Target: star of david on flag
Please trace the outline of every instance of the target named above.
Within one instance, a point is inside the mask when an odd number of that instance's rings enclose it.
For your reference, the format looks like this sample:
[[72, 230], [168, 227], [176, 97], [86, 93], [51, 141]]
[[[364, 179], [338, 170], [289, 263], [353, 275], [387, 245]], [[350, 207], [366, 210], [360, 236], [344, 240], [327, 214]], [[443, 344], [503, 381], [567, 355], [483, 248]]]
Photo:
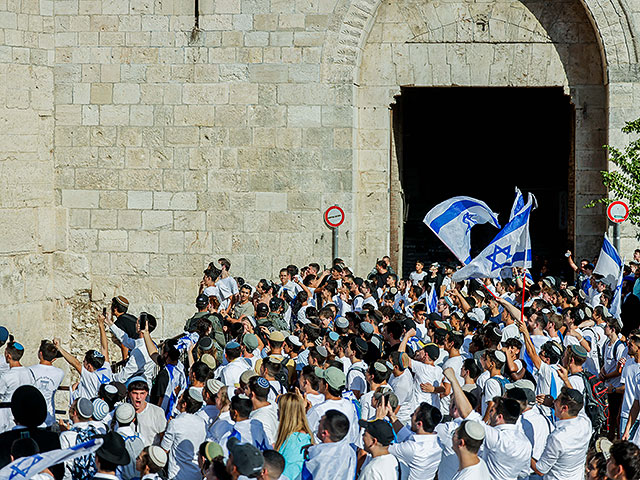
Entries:
[[[535, 198], [530, 193], [527, 203], [521, 207], [517, 207], [514, 203], [513, 217], [509, 222], [496, 236], [482, 252], [467, 265], [453, 274], [452, 280], [456, 282], [471, 278], [495, 278], [499, 277], [503, 269], [514, 267], [530, 268], [532, 258], [529, 231], [529, 221], [530, 213], [534, 208]], [[516, 205], [519, 199], [516, 198]]]
[[457, 196], [440, 203], [434, 207], [428, 212], [423, 221], [434, 233], [452, 252], [463, 263], [471, 262], [470, 251], [470, 232], [472, 227], [478, 224], [488, 223], [500, 229], [497, 216], [484, 202], [470, 197], [462, 196]]

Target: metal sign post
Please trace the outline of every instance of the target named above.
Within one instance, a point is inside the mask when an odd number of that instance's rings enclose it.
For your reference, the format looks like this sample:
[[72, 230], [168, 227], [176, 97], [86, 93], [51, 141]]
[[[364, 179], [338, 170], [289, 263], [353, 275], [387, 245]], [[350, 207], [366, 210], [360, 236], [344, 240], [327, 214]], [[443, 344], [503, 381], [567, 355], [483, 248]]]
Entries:
[[629, 207], [624, 201], [614, 201], [607, 207], [607, 215], [609, 219], [613, 224], [613, 246], [619, 253], [620, 247], [620, 223], [624, 222], [629, 217]]
[[343, 210], [338, 206], [334, 205], [325, 210], [324, 214], [324, 218], [325, 222], [332, 230], [332, 259], [338, 258], [338, 227], [344, 222], [345, 218], [345, 214]]

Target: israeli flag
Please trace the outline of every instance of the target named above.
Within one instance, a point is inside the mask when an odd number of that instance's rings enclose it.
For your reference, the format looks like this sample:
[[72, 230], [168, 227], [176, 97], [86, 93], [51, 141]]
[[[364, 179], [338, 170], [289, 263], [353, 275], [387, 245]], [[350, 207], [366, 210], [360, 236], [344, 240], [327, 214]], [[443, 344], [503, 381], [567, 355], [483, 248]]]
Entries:
[[436, 287], [437, 286], [433, 285], [426, 299], [426, 308], [427, 314], [432, 313], [437, 311], [437, 307], [438, 297], [436, 293]]
[[515, 187], [516, 196], [510, 215], [509, 221], [513, 220], [513, 219], [522, 209], [525, 205], [524, 198], [522, 194], [522, 193], [518, 187]]
[[456, 282], [471, 278], [496, 278], [500, 276], [503, 269], [513, 267], [531, 268], [531, 258], [532, 260], [529, 231], [529, 222], [530, 214], [533, 208], [534, 200], [533, 195], [529, 195], [528, 202], [498, 234], [480, 254], [467, 265], [453, 274], [452, 280]]
[[424, 218], [424, 222], [434, 233], [452, 252], [464, 264], [471, 262], [470, 251], [470, 229], [477, 224], [489, 223], [500, 229], [497, 216], [484, 202], [470, 197], [458, 196], [447, 200], [433, 207]]
[[41, 453], [28, 457], [23, 457], [14, 461], [0, 470], [0, 480], [22, 480], [31, 478], [37, 474], [50, 467], [69, 460], [95, 452], [103, 443], [102, 439], [97, 438], [65, 449], [59, 449]]
[[623, 274], [623, 267], [624, 263], [605, 233], [602, 248], [596, 265], [594, 270], [594, 274], [603, 275], [602, 282], [610, 286], [614, 295], [610, 309], [610, 313], [616, 318], [620, 319], [621, 303], [621, 289]]

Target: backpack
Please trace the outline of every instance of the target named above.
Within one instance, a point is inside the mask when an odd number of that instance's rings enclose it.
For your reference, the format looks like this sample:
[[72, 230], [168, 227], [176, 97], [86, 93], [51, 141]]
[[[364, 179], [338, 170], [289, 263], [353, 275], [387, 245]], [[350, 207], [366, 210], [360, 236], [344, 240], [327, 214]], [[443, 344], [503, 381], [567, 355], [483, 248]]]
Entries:
[[275, 380], [277, 380], [286, 393], [289, 388], [289, 371], [286, 365], [289, 359], [287, 359], [281, 363], [280, 369], [274, 376]]
[[[91, 453], [74, 459], [71, 468], [71, 475], [73, 480], [88, 480], [93, 478], [97, 471], [95, 460], [95, 454]], [[71, 430], [77, 432], [76, 441], [76, 445], [83, 443], [97, 436], [98, 434], [97, 430], [92, 425], [88, 425], [86, 429], [80, 429], [76, 427], [72, 427]]]
[[594, 435], [598, 435], [601, 429], [608, 424], [609, 410], [607, 396], [607, 388], [604, 382], [599, 379], [597, 375], [588, 375], [583, 371], [569, 376], [580, 376], [583, 380], [585, 385], [584, 404], [585, 412], [591, 421], [594, 433]]
[[496, 376], [494, 376], [489, 378], [495, 380], [500, 384], [501, 391], [501, 395], [504, 395], [506, 390], [506, 385], [510, 383], [511, 383], [507, 378]]

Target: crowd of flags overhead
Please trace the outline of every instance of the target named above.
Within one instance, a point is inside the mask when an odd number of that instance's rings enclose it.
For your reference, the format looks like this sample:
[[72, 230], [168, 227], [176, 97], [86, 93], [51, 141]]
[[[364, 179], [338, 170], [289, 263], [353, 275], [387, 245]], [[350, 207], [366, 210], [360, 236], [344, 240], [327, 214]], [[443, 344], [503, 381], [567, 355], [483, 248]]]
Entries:
[[[531, 275], [526, 271], [532, 266], [532, 254], [529, 227], [530, 213], [537, 208], [536, 198], [529, 192], [526, 203], [522, 192], [516, 187], [516, 196], [510, 214], [509, 222], [501, 228], [497, 216], [485, 202], [469, 197], [457, 196], [442, 202], [431, 209], [424, 218], [424, 222], [464, 265], [453, 274], [452, 280], [456, 282], [473, 278], [503, 278], [510, 277], [513, 266], [526, 270], [525, 275], [532, 281]], [[594, 273], [604, 276], [603, 282], [611, 286], [614, 295], [610, 311], [616, 318], [620, 319], [621, 291], [624, 262], [605, 234], [602, 249]], [[494, 238], [475, 258], [471, 258], [471, 230], [474, 225], [487, 223], [501, 229]], [[434, 292], [430, 292], [428, 310], [431, 311], [431, 303], [438, 304]]]

